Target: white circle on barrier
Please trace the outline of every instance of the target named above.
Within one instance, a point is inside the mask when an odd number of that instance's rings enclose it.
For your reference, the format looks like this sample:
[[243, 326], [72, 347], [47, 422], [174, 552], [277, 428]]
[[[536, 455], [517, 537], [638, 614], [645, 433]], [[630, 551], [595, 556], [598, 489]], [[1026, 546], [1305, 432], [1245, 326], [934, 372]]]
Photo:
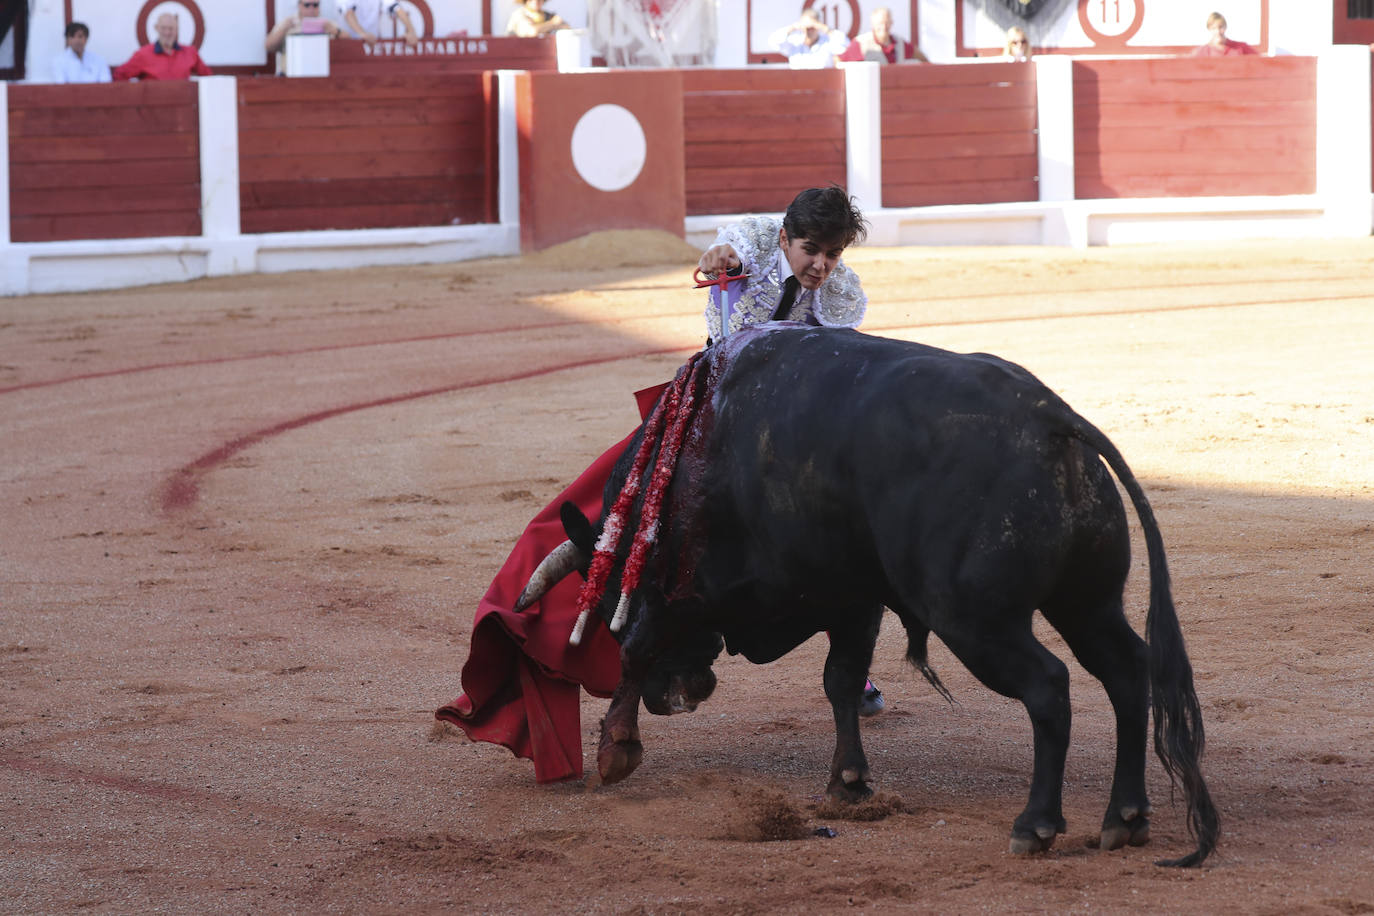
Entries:
[[645, 165], [647, 148], [644, 131], [637, 118], [628, 110], [620, 105], [604, 103], [589, 108], [576, 123], [571, 138], [571, 153], [574, 166], [578, 173], [587, 183], [600, 190], [609, 192], [621, 190], [635, 181]]

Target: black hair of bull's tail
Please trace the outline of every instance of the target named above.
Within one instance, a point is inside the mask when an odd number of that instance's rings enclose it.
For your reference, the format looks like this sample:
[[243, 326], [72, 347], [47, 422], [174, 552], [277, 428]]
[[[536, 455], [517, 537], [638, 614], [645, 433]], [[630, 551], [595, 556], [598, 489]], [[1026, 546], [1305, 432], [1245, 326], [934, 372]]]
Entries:
[[1214, 851], [1220, 836], [1220, 820], [1199, 766], [1205, 739], [1200, 705], [1195, 692], [1193, 676], [1171, 592], [1171, 585], [1162, 536], [1147, 497], [1122, 456], [1104, 434], [1064, 405], [1069, 416], [1067, 433], [1091, 447], [1106, 461], [1128, 494], [1140, 520], [1147, 548], [1150, 576], [1150, 596], [1145, 628], [1156, 753], [1173, 783], [1182, 785], [1188, 809], [1187, 828], [1197, 843], [1196, 851], [1176, 859], [1160, 860], [1155, 864], [1171, 867], [1196, 867]]

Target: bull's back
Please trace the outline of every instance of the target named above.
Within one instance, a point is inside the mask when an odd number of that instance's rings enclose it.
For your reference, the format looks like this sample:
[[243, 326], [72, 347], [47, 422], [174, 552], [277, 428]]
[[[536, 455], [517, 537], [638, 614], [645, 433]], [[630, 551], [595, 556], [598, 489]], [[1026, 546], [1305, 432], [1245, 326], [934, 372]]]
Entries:
[[934, 570], [949, 570], [979, 550], [993, 562], [1010, 550], [1023, 565], [1051, 568], [1064, 562], [1082, 533], [1074, 519], [1099, 526], [1104, 499], [1108, 513], [1122, 514], [1114, 486], [1096, 458], [1049, 421], [1070, 409], [1024, 368], [985, 354], [959, 354], [915, 343], [875, 337], [848, 330], [797, 328], [763, 333], [733, 354], [716, 390], [711, 473], [716, 530], [730, 529], [742, 544], [768, 544], [768, 551], [745, 550], [764, 576], [812, 578], [812, 590], [839, 574], [848, 590], [880, 585], [894, 565], [922, 563]]

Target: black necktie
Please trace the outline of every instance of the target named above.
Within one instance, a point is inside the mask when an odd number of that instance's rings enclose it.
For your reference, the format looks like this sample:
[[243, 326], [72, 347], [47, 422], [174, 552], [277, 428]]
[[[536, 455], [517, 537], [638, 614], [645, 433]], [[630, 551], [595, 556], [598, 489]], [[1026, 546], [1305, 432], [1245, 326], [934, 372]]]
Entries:
[[791, 276], [785, 281], [781, 298], [777, 307], [772, 315], [770, 320], [776, 321], [785, 319], [795, 301], [799, 287], [799, 281], [795, 276]]

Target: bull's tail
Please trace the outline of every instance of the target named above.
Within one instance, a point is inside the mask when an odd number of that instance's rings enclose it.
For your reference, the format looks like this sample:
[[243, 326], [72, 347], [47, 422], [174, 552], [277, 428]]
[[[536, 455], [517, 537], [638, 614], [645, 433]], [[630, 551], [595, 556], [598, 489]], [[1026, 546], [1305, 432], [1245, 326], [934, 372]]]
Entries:
[[1094, 449], [1105, 460], [1127, 492], [1139, 518], [1146, 543], [1150, 575], [1150, 601], [1145, 625], [1156, 752], [1173, 784], [1182, 785], [1188, 809], [1187, 829], [1197, 843], [1196, 851], [1177, 859], [1161, 860], [1156, 864], [1174, 867], [1192, 867], [1201, 864], [1215, 848], [1220, 835], [1220, 820], [1199, 766], [1205, 740], [1201, 711], [1194, 687], [1193, 675], [1171, 593], [1171, 585], [1162, 536], [1147, 497], [1120, 453], [1105, 435], [1074, 413], [1071, 434]]

